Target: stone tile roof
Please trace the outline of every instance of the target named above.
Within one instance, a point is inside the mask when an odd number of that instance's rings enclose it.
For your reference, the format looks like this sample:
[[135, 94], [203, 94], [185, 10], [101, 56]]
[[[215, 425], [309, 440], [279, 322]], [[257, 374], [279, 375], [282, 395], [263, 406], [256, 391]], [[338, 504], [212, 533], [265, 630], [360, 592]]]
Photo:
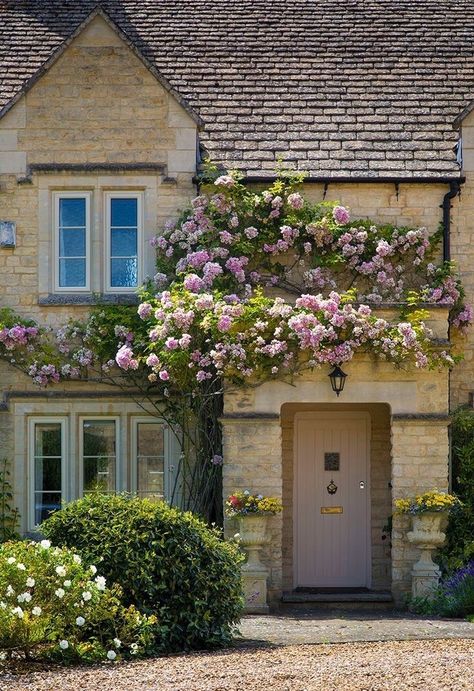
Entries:
[[214, 160], [245, 170], [250, 175], [273, 175], [278, 157], [316, 177], [443, 177], [460, 175], [453, 148], [458, 140], [452, 122], [474, 97], [474, 3], [470, 0], [272, 0], [102, 0], [0, 0], [0, 107], [4, 107], [97, 5], [101, 6], [203, 120], [202, 144]]

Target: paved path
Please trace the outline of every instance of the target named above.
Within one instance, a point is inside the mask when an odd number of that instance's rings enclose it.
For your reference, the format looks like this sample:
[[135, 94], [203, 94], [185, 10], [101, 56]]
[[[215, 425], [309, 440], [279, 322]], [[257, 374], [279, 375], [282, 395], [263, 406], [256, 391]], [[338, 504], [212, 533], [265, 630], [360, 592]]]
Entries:
[[438, 639], [474, 639], [474, 624], [466, 621], [419, 617], [402, 612], [379, 611], [361, 612], [334, 610], [305, 612], [286, 612], [280, 615], [258, 616], [248, 616], [243, 619], [240, 626], [241, 637], [238, 642], [242, 645], [253, 644], [259, 642], [280, 645], [290, 645], [351, 642]]

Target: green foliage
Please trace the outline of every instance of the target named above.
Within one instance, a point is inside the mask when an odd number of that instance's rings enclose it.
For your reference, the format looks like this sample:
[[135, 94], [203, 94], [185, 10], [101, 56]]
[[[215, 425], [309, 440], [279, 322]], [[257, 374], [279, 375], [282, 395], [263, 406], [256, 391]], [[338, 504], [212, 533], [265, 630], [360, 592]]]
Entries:
[[119, 586], [106, 587], [105, 578], [96, 575], [95, 565], [84, 566], [79, 556], [69, 549], [52, 548], [48, 540], [40, 543], [17, 541], [3, 544], [0, 548], [0, 650], [7, 655], [22, 654], [27, 658], [34, 656], [65, 661], [93, 661], [148, 654], [152, 651], [154, 618], [141, 615], [133, 606], [126, 608], [121, 603], [121, 590]]
[[15, 539], [18, 535], [17, 528], [19, 518], [19, 514], [17, 509], [13, 507], [13, 492], [10, 480], [9, 462], [4, 458], [0, 460], [0, 542], [4, 542]]
[[457, 410], [453, 416], [452, 429], [452, 475], [453, 489], [463, 503], [462, 509], [451, 517], [447, 532], [447, 542], [440, 554], [440, 561], [444, 571], [450, 572], [474, 558], [474, 411], [470, 408], [463, 408]]
[[419, 614], [434, 614], [442, 616], [457, 617], [469, 617], [474, 615], [474, 560], [455, 572], [449, 578], [445, 578], [440, 585], [433, 593], [431, 597], [418, 598], [414, 598], [408, 603], [411, 610]]
[[76, 548], [88, 562], [95, 562], [107, 579], [122, 586], [126, 603], [135, 605], [140, 611], [158, 616], [157, 643], [163, 651], [206, 648], [227, 644], [231, 641], [233, 625], [239, 620], [242, 608], [240, 569], [241, 555], [236, 545], [222, 541], [217, 531], [209, 528], [191, 513], [183, 513], [162, 502], [156, 503], [146, 500], [124, 496], [89, 495], [66, 506], [42, 524], [41, 529], [54, 543]]

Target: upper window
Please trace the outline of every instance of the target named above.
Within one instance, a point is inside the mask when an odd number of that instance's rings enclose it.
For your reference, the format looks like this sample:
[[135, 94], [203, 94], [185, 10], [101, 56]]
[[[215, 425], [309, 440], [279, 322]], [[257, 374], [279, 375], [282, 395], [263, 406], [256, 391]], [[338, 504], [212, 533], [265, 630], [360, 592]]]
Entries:
[[142, 232], [142, 212], [141, 195], [136, 193], [106, 193], [106, 247], [107, 277], [107, 291], [129, 291], [138, 287], [141, 276], [140, 257], [140, 251]]
[[89, 290], [90, 220], [90, 195], [86, 193], [67, 192], [67, 193], [55, 193], [55, 226], [54, 231], [56, 260], [55, 265], [55, 286], [57, 290]]

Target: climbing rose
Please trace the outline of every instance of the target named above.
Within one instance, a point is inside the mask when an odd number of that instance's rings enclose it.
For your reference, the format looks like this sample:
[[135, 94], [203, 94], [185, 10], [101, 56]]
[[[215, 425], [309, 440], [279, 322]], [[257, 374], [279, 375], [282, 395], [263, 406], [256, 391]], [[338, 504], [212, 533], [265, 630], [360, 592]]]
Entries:
[[336, 206], [333, 210], [333, 217], [336, 222], [342, 225], [344, 225], [348, 223], [350, 219], [350, 215], [348, 211], [345, 207], [341, 206]]

